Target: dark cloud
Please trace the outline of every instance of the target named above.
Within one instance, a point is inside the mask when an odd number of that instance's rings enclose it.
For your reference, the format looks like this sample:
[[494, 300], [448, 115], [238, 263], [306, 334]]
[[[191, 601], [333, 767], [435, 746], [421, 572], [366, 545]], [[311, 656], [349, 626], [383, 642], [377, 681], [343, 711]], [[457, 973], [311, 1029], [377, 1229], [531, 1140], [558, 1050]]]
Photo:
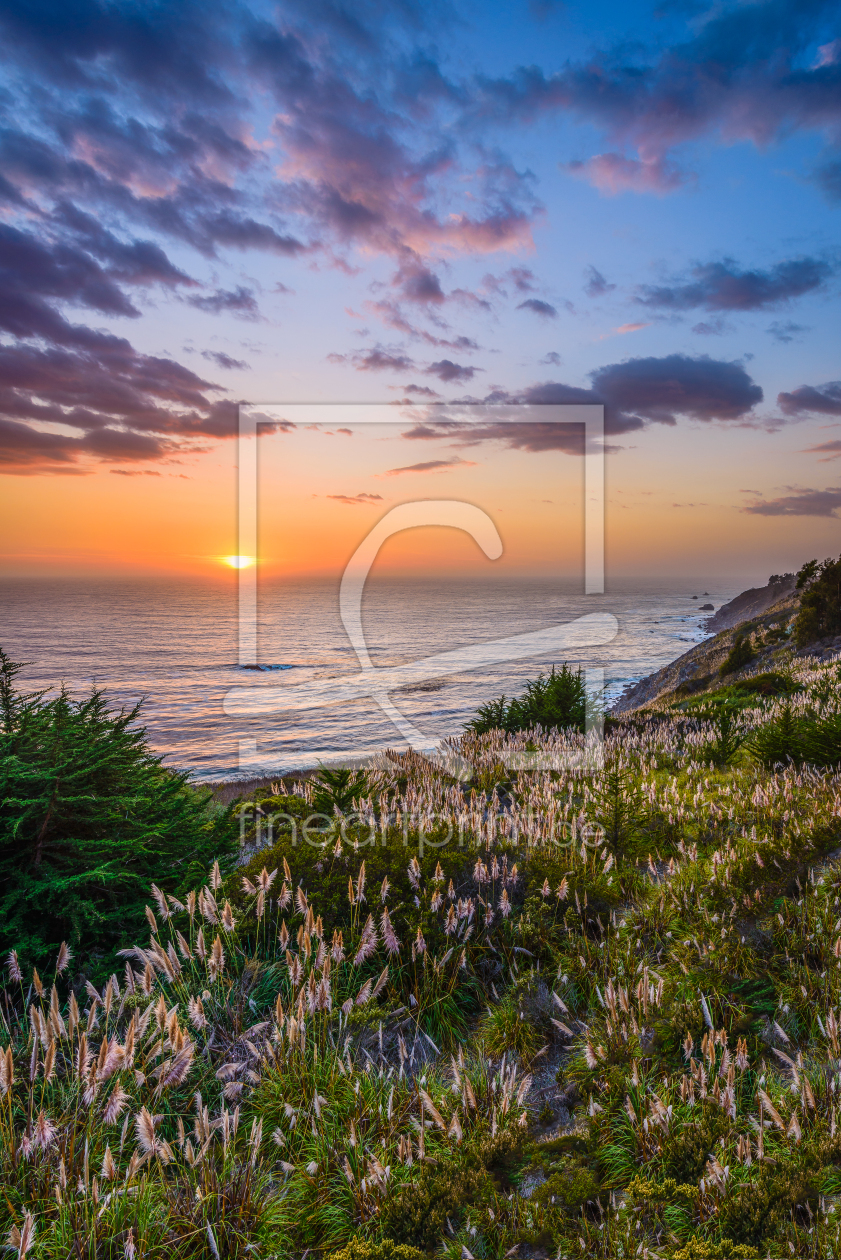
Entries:
[[798, 334], [808, 331], [808, 327], [789, 321], [784, 322], [774, 321], [765, 331], [776, 340], [782, 343], [790, 343], [798, 338]]
[[832, 161], [823, 164], [816, 169], [814, 176], [814, 181], [829, 201], [834, 203], [841, 200], [841, 161]]
[[252, 289], [238, 285], [235, 290], [218, 289], [211, 294], [190, 296], [185, 300], [192, 306], [206, 313], [217, 314], [229, 312], [238, 317], [253, 320], [259, 318], [259, 308]]
[[541, 364], [558, 366], [562, 363], [561, 356], [556, 352], [552, 351], [548, 353], [540, 360]]
[[825, 261], [813, 258], [801, 258], [777, 264], [768, 270], [741, 270], [731, 258], [722, 262], [700, 265], [692, 269], [693, 280], [687, 283], [659, 286], [640, 286], [636, 300], [647, 307], [678, 311], [701, 307], [711, 310], [744, 311], [768, 308], [782, 304], [823, 286], [833, 273], [833, 268]]
[[549, 303], [539, 299], [530, 298], [519, 304], [516, 309], [520, 310], [525, 309], [545, 318], [556, 318], [558, 313], [556, 308]]
[[745, 506], [741, 510], [747, 513], [768, 516], [786, 516], [837, 517], [837, 510], [841, 505], [841, 488], [829, 488], [824, 490], [806, 489], [768, 501], [763, 501]]
[[[731, 4], [708, 11], [706, 20], [693, 25], [688, 40], [648, 51], [638, 43], [595, 53], [589, 60], [569, 63], [552, 76], [535, 66], [522, 67], [506, 78], [480, 78], [470, 110], [473, 120], [529, 121], [543, 114], [558, 112], [574, 116], [601, 129], [617, 149], [572, 165], [573, 171], [610, 193], [626, 190], [667, 192], [680, 186], [684, 178], [667, 156], [672, 148], [705, 135], [722, 135], [729, 141], [748, 140], [761, 147], [793, 130], [812, 130], [836, 137], [841, 111], [841, 58], [814, 55], [835, 22], [835, 6], [828, 0], [810, 0], [802, 6], [788, 0], [762, 0], [752, 4]], [[833, 169], [824, 177], [828, 190], [834, 190], [836, 175]], [[636, 156], [624, 156], [629, 148]]]
[[584, 273], [587, 278], [587, 282], [585, 286], [585, 293], [592, 299], [596, 299], [605, 295], [615, 290], [617, 285], [608, 282], [601, 272], [591, 264]]
[[439, 393], [430, 387], [416, 384], [409, 384], [403, 387], [404, 392], [418, 395], [423, 397], [434, 398], [440, 397]]
[[392, 352], [380, 347], [375, 347], [349, 356], [337, 354], [328, 355], [328, 361], [335, 363], [341, 363], [350, 362], [359, 371], [404, 371], [414, 367], [413, 361], [406, 355], [398, 352]]
[[443, 359], [432, 363], [425, 370], [426, 374], [433, 375], [445, 383], [463, 383], [471, 380], [481, 369], [456, 363], [448, 359]]
[[215, 363], [219, 367], [228, 370], [233, 370], [237, 369], [241, 370], [248, 369], [249, 366], [247, 362], [231, 357], [227, 353], [220, 351], [205, 350], [201, 352], [204, 358]]
[[789, 415], [798, 415], [806, 413], [841, 415], [841, 381], [833, 381], [820, 386], [802, 386], [790, 392], [783, 392], [778, 395], [777, 402], [783, 412]]
[[485, 402], [533, 405], [535, 419], [513, 425], [494, 421], [490, 410], [488, 421], [466, 424], [458, 419], [456, 407], [439, 418], [434, 407], [428, 409], [425, 417], [402, 435], [411, 440], [427, 440], [454, 437], [472, 442], [503, 441], [506, 445], [532, 451], [555, 449], [577, 454], [583, 450], [581, 426], [567, 426], [539, 420], [539, 406], [550, 404], [600, 403], [605, 406], [605, 432], [610, 435], [639, 431], [654, 422], [674, 426], [681, 417], [698, 422], [748, 422], [754, 407], [763, 400], [763, 392], [739, 363], [676, 354], [659, 358], [641, 358], [604, 366], [591, 373], [592, 387], [588, 389], [553, 381], [533, 385], [517, 395], [496, 391]]
[[730, 330], [731, 326], [721, 317], [714, 318], [702, 321], [692, 326], [692, 332], [697, 335], [708, 336], [719, 336]]

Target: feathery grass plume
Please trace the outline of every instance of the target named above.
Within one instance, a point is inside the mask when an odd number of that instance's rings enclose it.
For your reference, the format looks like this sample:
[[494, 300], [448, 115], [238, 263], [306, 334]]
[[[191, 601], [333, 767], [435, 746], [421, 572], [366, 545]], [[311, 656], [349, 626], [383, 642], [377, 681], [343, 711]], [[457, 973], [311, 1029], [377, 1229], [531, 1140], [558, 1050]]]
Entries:
[[207, 963], [209, 975], [212, 980], [218, 979], [221, 975], [224, 969], [225, 963], [225, 956], [221, 940], [217, 933]]
[[12, 948], [7, 955], [7, 966], [9, 977], [12, 982], [21, 982], [23, 978], [22, 972], [18, 960], [18, 956], [16, 951]]
[[60, 948], [56, 966], [56, 972], [59, 976], [66, 970], [72, 958], [72, 952], [66, 942], [62, 942]]
[[17, 1252], [18, 1260], [24, 1260], [30, 1249], [34, 1240], [36, 1229], [34, 1218], [30, 1212], [25, 1211], [23, 1223], [20, 1229], [14, 1224], [9, 1234], [9, 1247]]
[[222, 914], [222, 926], [225, 931], [230, 932], [234, 930], [235, 922], [230, 904], [226, 899]]
[[9, 1045], [4, 1052], [0, 1051], [0, 1097], [5, 1096], [11, 1089], [14, 1082], [14, 1065], [11, 1045]]

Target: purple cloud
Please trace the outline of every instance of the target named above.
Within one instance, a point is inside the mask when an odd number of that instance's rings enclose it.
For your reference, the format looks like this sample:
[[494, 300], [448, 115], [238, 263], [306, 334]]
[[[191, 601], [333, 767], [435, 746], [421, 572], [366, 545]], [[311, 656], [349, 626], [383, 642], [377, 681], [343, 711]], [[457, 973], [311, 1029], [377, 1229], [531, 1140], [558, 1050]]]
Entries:
[[741, 270], [732, 258], [721, 262], [696, 266], [691, 273], [694, 278], [691, 282], [660, 286], [641, 286], [637, 293], [636, 301], [648, 307], [679, 311], [700, 307], [710, 310], [747, 311], [777, 306], [822, 287], [833, 274], [833, 266], [822, 260], [806, 257], [783, 262], [765, 270]]
[[777, 402], [783, 412], [789, 415], [798, 415], [806, 413], [841, 415], [841, 381], [833, 381], [820, 386], [802, 386], [790, 392], [783, 392], [778, 395]]
[[528, 310], [544, 318], [548, 318], [552, 319], [556, 318], [558, 313], [556, 308], [549, 303], [539, 299], [531, 298], [524, 301], [517, 306], [517, 310]]
[[432, 363], [425, 370], [426, 374], [435, 376], [444, 383], [463, 383], [471, 380], [480, 369], [470, 366], [458, 364], [448, 359], [443, 359]]
[[837, 510], [841, 505], [841, 487], [822, 490], [810, 489], [801, 490], [786, 496], [745, 506], [741, 510], [746, 513], [767, 516], [786, 516], [837, 517]]

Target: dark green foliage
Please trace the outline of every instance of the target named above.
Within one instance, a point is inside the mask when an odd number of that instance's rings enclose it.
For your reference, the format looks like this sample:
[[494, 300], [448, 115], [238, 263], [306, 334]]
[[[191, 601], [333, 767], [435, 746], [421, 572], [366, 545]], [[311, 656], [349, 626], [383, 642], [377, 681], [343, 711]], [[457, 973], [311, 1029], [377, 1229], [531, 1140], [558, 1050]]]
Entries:
[[705, 744], [701, 750], [701, 760], [712, 761], [714, 765], [721, 767], [731, 764], [748, 736], [740, 724], [737, 705], [725, 700], [710, 705], [701, 715], [712, 724], [715, 733], [712, 739]]
[[508, 733], [540, 727], [547, 731], [554, 728], [584, 731], [587, 713], [587, 695], [582, 672], [574, 672], [565, 663], [559, 671], [553, 667], [549, 675], [542, 675], [526, 684], [525, 690], [520, 697], [507, 701], [504, 695], [479, 707], [475, 718], [464, 728], [480, 735], [497, 728]]
[[748, 635], [737, 633], [734, 643], [727, 657], [721, 666], [719, 672], [722, 677], [737, 671], [750, 663], [755, 659], [757, 654]]
[[170, 772], [149, 752], [144, 729], [137, 724], [140, 705], [128, 711], [109, 709], [103, 693], [94, 690], [85, 700], [75, 701], [64, 691], [51, 700], [16, 695], [13, 684], [17, 667], [0, 655], [0, 702], [4, 711], [0, 741], [0, 952], [15, 947], [23, 959], [41, 965], [65, 939], [74, 949], [78, 963], [89, 969], [107, 961], [120, 946], [132, 943], [142, 934], [152, 882], [172, 893], [203, 880], [214, 858], [226, 859], [236, 848], [236, 825], [229, 811], [210, 812], [209, 795], [191, 789], [186, 775]]
[[778, 765], [802, 760], [804, 749], [803, 737], [804, 723], [794, 715], [790, 704], [785, 704], [776, 718], [759, 728], [749, 742], [749, 749], [757, 761], [769, 768]]
[[795, 693], [801, 688], [786, 675], [777, 671], [767, 671], [739, 681], [737, 688], [739, 692], [762, 696], [777, 696]]
[[476, 1142], [467, 1149], [457, 1150], [452, 1158], [441, 1163], [424, 1166], [411, 1185], [385, 1202], [381, 1216], [381, 1227], [385, 1235], [396, 1242], [408, 1244], [429, 1252], [435, 1251], [450, 1232], [448, 1224], [457, 1229], [471, 1210], [494, 1202], [497, 1194], [512, 1192], [511, 1175], [521, 1162], [526, 1138], [509, 1131]]
[[636, 780], [630, 771], [615, 763], [607, 765], [599, 783], [592, 795], [592, 814], [595, 822], [603, 834], [603, 840], [614, 853], [625, 848], [642, 833], [646, 822], [646, 813]]
[[664, 1165], [669, 1176], [679, 1183], [696, 1183], [705, 1173], [708, 1158], [720, 1138], [730, 1132], [730, 1120], [715, 1103], [707, 1102], [695, 1121], [674, 1126], [670, 1131], [663, 1154]]
[[313, 811], [332, 815], [334, 807], [343, 813], [354, 809], [360, 798], [367, 795], [370, 789], [366, 775], [360, 771], [355, 771], [348, 767], [340, 767], [333, 769], [321, 766], [316, 775], [316, 785], [313, 798]]
[[802, 735], [803, 758], [812, 765], [836, 768], [841, 764], [841, 715], [833, 714], [828, 717], [804, 724]]
[[799, 571], [797, 587], [803, 590], [799, 611], [794, 623], [794, 635], [798, 647], [803, 647], [816, 640], [841, 633], [841, 558], [836, 561], [827, 558], [822, 564], [812, 560]]

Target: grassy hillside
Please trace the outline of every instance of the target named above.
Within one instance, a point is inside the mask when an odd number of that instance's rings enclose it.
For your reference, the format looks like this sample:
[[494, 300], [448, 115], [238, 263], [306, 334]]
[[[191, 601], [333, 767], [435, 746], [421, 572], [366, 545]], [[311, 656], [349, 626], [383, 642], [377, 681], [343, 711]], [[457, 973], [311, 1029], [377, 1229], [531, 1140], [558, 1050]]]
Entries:
[[146, 936], [125, 954], [125, 968], [95, 989], [63, 951], [37, 976], [8, 955], [0, 1031], [0, 1228], [17, 1256], [297, 1257], [342, 1251], [347, 1260], [417, 1260], [418, 1253], [453, 1257], [836, 1257], [841, 1255], [839, 1094], [841, 1086], [841, 810], [841, 680], [838, 666], [799, 660], [767, 694], [729, 689], [662, 714], [614, 723], [602, 752], [579, 735], [473, 733], [452, 742], [446, 766], [411, 755], [383, 757], [368, 778], [336, 778], [244, 803], [245, 863], [225, 878], [214, 865], [203, 885], [177, 897], [153, 888]]

